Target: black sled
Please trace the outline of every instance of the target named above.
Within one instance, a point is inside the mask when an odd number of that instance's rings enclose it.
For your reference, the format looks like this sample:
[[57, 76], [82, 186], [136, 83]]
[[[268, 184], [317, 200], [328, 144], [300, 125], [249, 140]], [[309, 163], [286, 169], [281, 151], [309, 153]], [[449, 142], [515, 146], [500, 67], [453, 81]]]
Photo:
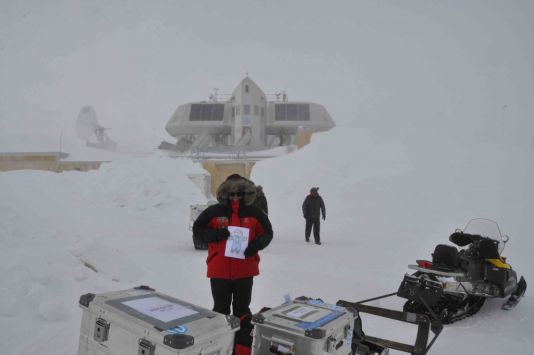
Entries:
[[[352, 302], [340, 300], [335, 305], [353, 309], [358, 312], [358, 315], [365, 313], [417, 326], [417, 334], [414, 344], [402, 343], [388, 339], [371, 336], [365, 333], [362, 326], [361, 318], [357, 317], [354, 326], [352, 345], [352, 354], [363, 355], [388, 355], [390, 350], [394, 350], [415, 355], [426, 355], [443, 329], [441, 321], [435, 316], [427, 316], [426, 314], [395, 310], [367, 305], [365, 303], [394, 296], [397, 294], [392, 293], [357, 302]], [[420, 285], [416, 292], [420, 292], [424, 286]]]

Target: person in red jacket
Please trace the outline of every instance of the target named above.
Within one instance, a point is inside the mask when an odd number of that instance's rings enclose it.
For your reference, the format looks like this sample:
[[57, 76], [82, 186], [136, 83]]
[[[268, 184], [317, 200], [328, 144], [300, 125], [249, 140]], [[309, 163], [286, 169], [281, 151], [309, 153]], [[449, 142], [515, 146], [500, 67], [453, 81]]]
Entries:
[[[212, 294], [214, 302], [213, 310], [223, 314], [230, 314], [230, 306], [232, 306], [232, 313], [239, 318], [250, 313], [249, 307], [252, 295], [253, 277], [259, 274], [259, 267], [260, 257], [257, 252], [268, 246], [273, 237], [273, 230], [267, 215], [253, 205], [256, 193], [256, 188], [253, 182], [237, 174], [232, 174], [217, 188], [217, 196], [218, 204], [210, 206], [202, 212], [193, 224], [193, 233], [196, 238], [208, 244], [207, 269], [207, 276], [210, 280]], [[229, 226], [248, 228], [248, 245], [244, 252], [244, 259], [225, 256], [227, 239], [230, 237]]]

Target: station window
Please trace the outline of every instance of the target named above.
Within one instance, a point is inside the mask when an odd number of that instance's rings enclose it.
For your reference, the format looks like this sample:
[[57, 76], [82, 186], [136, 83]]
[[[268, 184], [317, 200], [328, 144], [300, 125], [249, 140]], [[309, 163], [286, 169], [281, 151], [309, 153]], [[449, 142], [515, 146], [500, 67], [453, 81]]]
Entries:
[[251, 111], [250, 113], [251, 110], [250, 105], [243, 105], [243, 114], [246, 115], [250, 115]]
[[254, 105], [254, 115], [259, 116], [259, 107], [258, 105]]
[[310, 121], [310, 111], [309, 104], [275, 104], [275, 121]]
[[224, 114], [224, 104], [191, 104], [190, 114], [189, 119], [191, 121], [222, 121]]

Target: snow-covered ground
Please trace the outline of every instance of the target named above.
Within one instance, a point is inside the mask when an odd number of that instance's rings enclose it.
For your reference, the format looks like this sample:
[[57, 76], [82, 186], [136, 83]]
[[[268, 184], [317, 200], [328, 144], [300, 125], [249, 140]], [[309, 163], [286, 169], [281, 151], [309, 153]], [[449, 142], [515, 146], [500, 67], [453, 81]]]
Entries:
[[[504, 233], [509, 233], [512, 239], [504, 252], [514, 267], [530, 281], [534, 278], [532, 264], [534, 246], [525, 209], [532, 211], [523, 194], [532, 188], [521, 185], [518, 177], [528, 173], [516, 164], [509, 166], [509, 173], [497, 179], [491, 175], [492, 162], [500, 149], [490, 145], [484, 147], [487, 157], [478, 162], [450, 164], [458, 155], [476, 153], [450, 148], [450, 144], [435, 142], [435, 148], [427, 148], [425, 156], [441, 155], [440, 163], [432, 159], [420, 160], [411, 148], [394, 141], [377, 143], [365, 131], [346, 127], [316, 137], [309, 146], [293, 154], [259, 162], [253, 172], [253, 180], [264, 186], [269, 202], [275, 237], [271, 245], [261, 253], [261, 275], [255, 279], [252, 309], [281, 304], [285, 295], [319, 297], [333, 303], [340, 299], [359, 300], [395, 291], [407, 269], [406, 265], [418, 258], [429, 258], [435, 244], [446, 242], [449, 234], [473, 217], [486, 217], [498, 220]], [[72, 172], [59, 174], [35, 171], [14, 171], [0, 174], [0, 261], [3, 275], [0, 290], [0, 330], [2, 347], [9, 354], [72, 354], [76, 352], [81, 312], [76, 303], [81, 294], [123, 289], [146, 283], [162, 292], [209, 308], [212, 304], [208, 280], [205, 276], [205, 252], [194, 250], [189, 229], [189, 204], [205, 202], [202, 195], [185, 174], [202, 172], [200, 168], [187, 160], [169, 158], [164, 152], [155, 152], [145, 157], [133, 157], [106, 164], [99, 170], [86, 173]], [[491, 301], [475, 316], [445, 328], [431, 353], [496, 354], [526, 351], [534, 345], [532, 338], [534, 310], [531, 296], [528, 291], [525, 300], [515, 309], [507, 313], [499, 309], [501, 301]], [[323, 246], [304, 243], [301, 204], [310, 186], [319, 186], [327, 207], [327, 220], [322, 225]], [[413, 335], [414, 330], [391, 323], [372, 330], [379, 335], [405, 340], [405, 334]], [[381, 301], [379, 305], [399, 309], [400, 299], [393, 302]], [[32, 336], [21, 336], [21, 328], [31, 332]], [[349, 144], [336, 143], [350, 137]]]
[[[437, 243], [445, 243], [450, 233], [475, 217], [493, 218], [511, 238], [503, 254], [528, 283], [534, 280], [532, 222], [534, 211], [534, 120], [534, 6], [530, 0], [408, 1], [327, 1], [296, 0], [282, 4], [252, 0], [229, 2], [136, 1], [0, 0], [0, 151], [65, 151], [71, 160], [110, 160], [97, 171], [56, 173], [37, 171], [0, 172], [0, 354], [76, 354], [80, 322], [79, 296], [147, 284], [164, 293], [211, 308], [210, 284], [205, 276], [205, 252], [193, 250], [189, 226], [189, 206], [206, 200], [186, 174], [204, 172], [197, 164], [154, 150], [161, 140], [170, 140], [163, 127], [179, 104], [206, 98], [213, 86], [229, 93], [247, 72], [267, 94], [286, 89], [290, 99], [324, 104], [338, 125], [333, 130], [313, 136], [311, 144], [298, 152], [256, 163], [251, 179], [264, 186], [276, 237], [262, 254], [261, 275], [255, 279], [252, 309], [281, 304], [284, 295], [319, 297], [328, 302], [364, 299], [396, 290], [410, 262], [428, 257]], [[529, 289], [524, 300], [511, 312], [500, 311], [501, 300], [488, 301], [477, 315], [446, 327], [431, 354], [496, 354], [528, 353], [534, 346], [534, 304]], [[94, 105], [101, 125], [112, 128], [107, 134], [118, 143], [118, 152], [110, 154], [88, 149], [75, 137], [73, 124], [80, 109], [87, 104]], [[311, 186], [319, 186], [327, 207], [327, 220], [322, 225], [323, 246], [304, 243], [301, 204]], [[403, 340], [414, 330], [363, 319], [370, 332]], [[399, 309], [400, 299], [374, 303]]]

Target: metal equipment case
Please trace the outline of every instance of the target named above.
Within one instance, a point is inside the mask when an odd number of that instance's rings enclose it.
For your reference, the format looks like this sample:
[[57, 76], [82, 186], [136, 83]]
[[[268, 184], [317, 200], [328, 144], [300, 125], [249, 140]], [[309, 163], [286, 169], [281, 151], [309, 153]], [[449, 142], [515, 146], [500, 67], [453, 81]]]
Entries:
[[326, 304], [320, 300], [300, 297], [292, 301], [259, 314], [253, 315], [252, 320], [254, 326], [252, 354], [257, 355], [275, 354], [284, 355], [323, 355], [327, 354], [344, 355], [353, 353], [351, 349], [354, 321], [357, 316], [357, 312], [338, 306]]
[[145, 285], [132, 289], [95, 295], [90, 293], [80, 297], [80, 306], [83, 310], [80, 334], [78, 355], [200, 355], [230, 355], [233, 350], [234, 334], [239, 328], [239, 321], [236, 317], [223, 315], [159, 293]]

